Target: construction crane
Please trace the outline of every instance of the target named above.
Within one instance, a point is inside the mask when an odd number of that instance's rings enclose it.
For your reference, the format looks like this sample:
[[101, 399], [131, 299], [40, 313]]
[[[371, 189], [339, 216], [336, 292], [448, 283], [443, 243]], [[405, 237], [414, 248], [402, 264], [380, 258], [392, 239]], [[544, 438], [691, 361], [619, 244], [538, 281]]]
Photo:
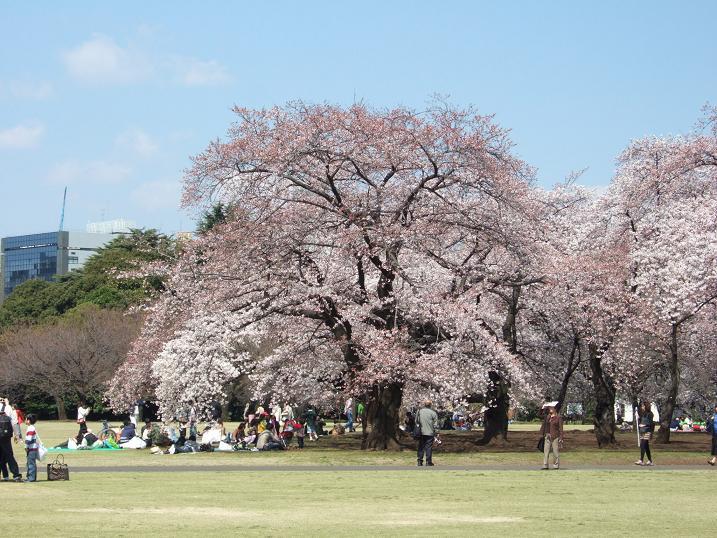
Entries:
[[63, 231], [66, 200], [67, 190], [67, 186], [65, 186], [64, 190], [62, 207], [60, 221], [59, 227], [59, 231]]

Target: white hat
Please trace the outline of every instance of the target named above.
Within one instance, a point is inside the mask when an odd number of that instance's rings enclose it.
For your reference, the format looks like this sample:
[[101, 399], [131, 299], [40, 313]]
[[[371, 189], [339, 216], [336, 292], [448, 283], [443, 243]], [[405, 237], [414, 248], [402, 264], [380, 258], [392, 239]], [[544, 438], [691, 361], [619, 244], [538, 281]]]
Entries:
[[542, 408], [557, 407], [559, 402], [557, 401], [550, 401], [552, 402], [547, 402], [544, 404], [543, 404]]

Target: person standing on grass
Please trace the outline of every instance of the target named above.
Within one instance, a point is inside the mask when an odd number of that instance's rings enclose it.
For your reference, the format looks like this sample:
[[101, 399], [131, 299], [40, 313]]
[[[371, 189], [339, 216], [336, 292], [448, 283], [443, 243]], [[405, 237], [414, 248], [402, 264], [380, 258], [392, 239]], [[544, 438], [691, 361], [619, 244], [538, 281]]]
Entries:
[[[638, 414], [639, 420], [640, 459], [634, 462], [637, 465], [653, 466], [653, 464], [649, 444], [654, 427], [653, 414], [651, 410], [651, 404], [647, 401], [643, 401], [640, 405]], [[645, 456], [647, 456], [647, 462], [645, 462]]]
[[7, 466], [15, 482], [22, 482], [22, 477], [17, 462], [14, 457], [11, 441], [18, 443], [19, 438], [18, 436], [19, 426], [16, 430], [13, 420], [14, 412], [6, 397], [0, 405], [0, 461]]
[[363, 431], [365, 430], [365, 426], [364, 422], [365, 418], [366, 410], [365, 404], [360, 400], [357, 405], [356, 418], [357, 422], [361, 425]]
[[304, 425], [299, 421], [294, 420], [295, 428], [295, 434], [297, 438], [298, 448], [303, 450], [304, 446], [304, 442], [306, 430]]
[[553, 469], [559, 469], [559, 452], [563, 442], [563, 421], [557, 411], [556, 405], [550, 405], [548, 408], [548, 413], [543, 422], [540, 430], [541, 436], [544, 436], [544, 453], [543, 470], [549, 470], [549, 456], [552, 449], [553, 454]]
[[311, 405], [304, 414], [303, 419], [306, 429], [306, 433], [308, 433], [310, 441], [316, 441], [318, 438], [316, 427], [317, 414]]
[[35, 482], [37, 479], [37, 460], [39, 443], [35, 426], [37, 419], [36, 415], [32, 414], [28, 414], [26, 418], [27, 427], [25, 437], [25, 446], [27, 457], [27, 465], [26, 482]]
[[347, 401], [345, 402], [344, 413], [347, 419], [347, 423], [345, 424], [345, 428], [347, 432], [354, 432], [355, 430], [354, 426], [353, 405], [353, 398], [349, 397]]
[[87, 427], [86, 420], [89, 415], [90, 411], [90, 407], [85, 405], [84, 401], [80, 400], [77, 411], [77, 422], [79, 425], [79, 431], [76, 438], [79, 445], [87, 432]]
[[715, 404], [714, 411], [713, 415], [708, 418], [706, 426], [708, 432], [711, 432], [712, 438], [711, 454], [712, 458], [707, 462], [711, 465], [714, 466], [717, 460], [717, 404]]
[[431, 400], [426, 400], [423, 407], [419, 410], [416, 417], [416, 421], [420, 428], [420, 439], [418, 439], [417, 462], [417, 466], [423, 466], [424, 453], [427, 466], [434, 466], [432, 459], [432, 449], [439, 427], [439, 421], [437, 413], [432, 408], [432, 404]]

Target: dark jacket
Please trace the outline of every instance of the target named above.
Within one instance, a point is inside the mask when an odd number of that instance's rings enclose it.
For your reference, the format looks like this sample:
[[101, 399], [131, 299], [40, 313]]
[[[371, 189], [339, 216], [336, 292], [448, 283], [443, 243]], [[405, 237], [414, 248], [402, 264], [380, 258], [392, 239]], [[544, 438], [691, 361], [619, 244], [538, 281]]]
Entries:
[[135, 437], [136, 433], [134, 424], [126, 424], [123, 428], [120, 434], [120, 440], [123, 442], [131, 439]]
[[653, 413], [650, 411], [645, 414], [639, 417], [639, 434], [651, 433], [654, 431], [654, 427]]
[[706, 422], [706, 428], [707, 432], [711, 433], [713, 437], [717, 437], [717, 429], [714, 427], [715, 423], [715, 418], [717, 414], [714, 414], [708, 418]]

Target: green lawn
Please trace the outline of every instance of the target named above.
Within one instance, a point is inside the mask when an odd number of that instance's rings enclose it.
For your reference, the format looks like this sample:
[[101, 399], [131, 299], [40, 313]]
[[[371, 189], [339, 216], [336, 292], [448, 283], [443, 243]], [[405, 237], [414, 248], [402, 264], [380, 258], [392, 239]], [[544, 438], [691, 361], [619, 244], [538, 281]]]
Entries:
[[18, 509], [5, 511], [4, 526], [20, 529], [31, 520], [34, 532], [40, 536], [137, 535], [186, 536], [192, 535], [309, 536], [455, 536], [459, 535], [558, 536], [714, 536], [714, 515], [709, 504], [714, 497], [714, 474], [688, 471], [637, 472], [585, 471], [566, 472], [438, 471], [419, 469], [414, 471], [314, 472], [243, 472], [75, 474], [70, 482], [42, 482], [35, 484], [4, 484], [5, 495]]
[[[360, 433], [350, 435], [340, 440], [341, 447], [337, 448], [333, 439], [322, 438], [317, 442], [306, 441], [306, 449], [267, 453], [240, 452], [236, 453], [208, 453], [169, 455], [153, 455], [147, 450], [92, 451], [71, 451], [63, 454], [67, 463], [74, 466], [91, 467], [102, 467], [114, 465], [135, 465], [174, 466], [186, 463], [216, 467], [228, 464], [236, 465], [411, 465], [415, 460], [411, 448], [401, 452], [366, 452], [357, 449], [360, 443]], [[448, 465], [541, 465], [542, 454], [532, 450], [532, 443], [529, 450], [509, 446], [505, 448], [488, 447], [468, 452], [448, 452], [440, 447], [435, 450], [435, 458], [438, 463]], [[622, 434], [624, 449], [598, 450], [592, 443], [587, 447], [578, 448], [572, 443], [568, 432], [562, 459], [564, 465], [605, 465], [628, 464], [635, 460], [638, 455], [637, 447], [633, 444], [632, 434]], [[655, 461], [659, 464], [705, 464], [708, 454], [707, 449], [671, 446], [653, 447]], [[76, 434], [77, 425], [71, 422], [49, 421], [38, 423], [38, 431], [46, 446], [50, 446], [67, 439], [70, 434]], [[463, 433], [446, 433], [444, 437], [462, 437]], [[97, 432], [100, 428], [99, 423], [91, 423], [90, 428]], [[706, 443], [708, 436], [701, 434], [693, 434]], [[18, 459], [24, 466], [24, 454], [18, 453]], [[521, 425], [524, 429], [535, 425]], [[583, 436], [591, 437], [586, 431]]]
[[[406, 536], [713, 536], [714, 517], [711, 509], [716, 475], [706, 464], [705, 436], [680, 437], [675, 443], [653, 449], [658, 468], [615, 471], [608, 466], [630, 464], [638, 454], [631, 434], [620, 434], [621, 449], [596, 450], [587, 431], [567, 433], [561, 471], [539, 472], [542, 456], [532, 449], [535, 426], [530, 424], [515, 428], [511, 443], [454, 452], [439, 448], [435, 453], [436, 469], [342, 471], [338, 470], [290, 471], [291, 466], [320, 465], [327, 469], [339, 465], [413, 465], [415, 452], [366, 452], [358, 450], [360, 434], [306, 443], [307, 449], [265, 453], [248, 452], [151, 455], [148, 450], [78, 451], [63, 454], [71, 470], [70, 482], [46, 482], [43, 467], [37, 484], [1, 484], [6, 499], [22, 509], [5, 511], [7, 528], [21, 528], [29, 519], [40, 536], [138, 535], [179, 536], [199, 535]], [[68, 422], [41, 422], [37, 428], [46, 445], [54, 444], [77, 432], [76, 424]], [[442, 465], [505, 465], [505, 470], [440, 471]], [[661, 464], [703, 464], [704, 471], [660, 470]], [[155, 468], [152, 472], [111, 472], [113, 466]], [[456, 448], [469, 437], [462, 433], [446, 433]], [[198, 471], [168, 472], [167, 465], [201, 467]], [[251, 465], [271, 466], [275, 471], [240, 470]], [[582, 465], [607, 467], [603, 470], [569, 470]], [[508, 470], [512, 466], [535, 466], [535, 471]], [[15, 451], [24, 473], [25, 456], [20, 449]], [[73, 473], [80, 468], [97, 470]], [[98, 432], [99, 423], [89, 425]]]

